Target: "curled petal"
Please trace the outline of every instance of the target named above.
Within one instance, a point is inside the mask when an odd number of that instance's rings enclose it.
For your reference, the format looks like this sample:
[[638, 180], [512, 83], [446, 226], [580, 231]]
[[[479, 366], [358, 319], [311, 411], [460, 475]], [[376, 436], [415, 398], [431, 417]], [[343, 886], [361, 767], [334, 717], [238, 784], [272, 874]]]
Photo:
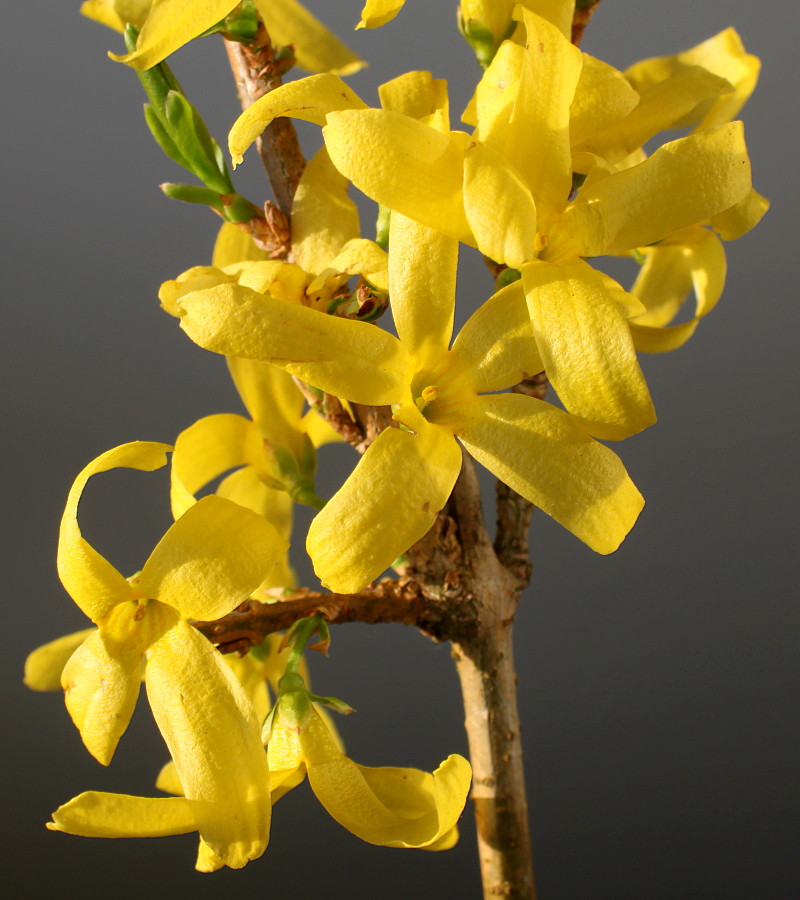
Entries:
[[317, 714], [313, 713], [309, 722], [301, 731], [299, 738], [306, 764], [310, 784], [316, 796], [334, 819], [361, 839], [381, 846], [425, 848], [437, 843], [452, 831], [463, 810], [471, 780], [471, 768], [463, 756], [450, 755], [432, 775], [414, 769], [392, 768], [370, 768], [358, 765], [340, 753], [331, 735]]
[[138, 589], [143, 596], [154, 597], [178, 610], [184, 618], [213, 620], [227, 614], [249, 596], [266, 577], [272, 567], [288, 547], [288, 543], [264, 517], [219, 496], [208, 496], [192, 506], [170, 527], [145, 564], [138, 582]]
[[243, 161], [243, 155], [275, 117], [288, 116], [324, 125], [327, 114], [335, 110], [352, 109], [365, 109], [366, 105], [341, 78], [332, 74], [320, 74], [284, 84], [260, 98], [239, 116], [228, 135], [229, 151], [235, 165]]
[[179, 623], [148, 650], [146, 673], [147, 694], [154, 716], [174, 761], [179, 781], [190, 804], [201, 835], [213, 852], [232, 868], [240, 868], [263, 853], [268, 842], [270, 818], [269, 776], [267, 758], [261, 743], [259, 724], [243, 689], [212, 645], [187, 623]]
[[149, 442], [134, 442], [119, 446], [99, 456], [83, 469], [71, 487], [61, 522], [57, 558], [59, 576], [65, 588], [76, 603], [93, 621], [98, 622], [117, 604], [131, 596], [131, 587], [122, 575], [83, 539], [77, 521], [78, 506], [84, 489], [92, 475], [118, 467], [128, 467], [145, 471], [152, 471], [166, 464], [166, 452], [172, 449], [169, 445]]
[[90, 628], [58, 638], [39, 647], [30, 653], [26, 659], [24, 669], [24, 684], [32, 690], [43, 691], [57, 691], [62, 689], [61, 679], [64, 668], [69, 659], [90, 634], [94, 633], [96, 629]]
[[[684, 227], [701, 222], [729, 208], [747, 196], [751, 190], [751, 173], [741, 122], [735, 122], [665, 144], [644, 162], [613, 174], [584, 187], [564, 217], [562, 238], [569, 238], [569, 251], [581, 257], [620, 252], [654, 243]], [[548, 258], [557, 258], [560, 247], [547, 248]]]
[[604, 554], [613, 553], [632, 528], [644, 504], [642, 497], [628, 476], [619, 458], [608, 448], [593, 440], [574, 417], [542, 401], [516, 394], [480, 396], [473, 402], [473, 417], [459, 432], [459, 438], [473, 457], [500, 479], [540, 508], [596, 551]]

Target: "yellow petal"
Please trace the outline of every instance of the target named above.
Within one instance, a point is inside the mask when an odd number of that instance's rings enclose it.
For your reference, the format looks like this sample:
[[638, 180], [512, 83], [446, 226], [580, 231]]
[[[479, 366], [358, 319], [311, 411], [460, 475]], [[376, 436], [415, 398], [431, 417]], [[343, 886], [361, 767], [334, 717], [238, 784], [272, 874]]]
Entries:
[[295, 0], [280, 0], [279, 4], [271, 0], [255, 0], [256, 9], [264, 22], [273, 44], [277, 46], [293, 46], [298, 65], [305, 70], [317, 73], [332, 72], [342, 75], [352, 74], [367, 65], [304, 7]]
[[523, 269], [523, 282], [536, 341], [548, 376], [565, 408], [582, 419], [591, 433], [600, 438], [617, 440], [635, 433], [654, 423], [655, 413], [643, 374], [640, 369], [623, 308], [625, 294], [615, 282], [579, 260], [569, 264], [557, 265], [541, 262], [533, 263]]
[[402, 553], [429, 530], [450, 494], [461, 467], [461, 451], [447, 428], [426, 423], [420, 414], [415, 435], [395, 427], [385, 429], [369, 448], [345, 483], [313, 521], [308, 532], [307, 547], [317, 574], [325, 586], [336, 592], [356, 592], [382, 573]]
[[[640, 164], [608, 176], [582, 189], [564, 217], [562, 228], [571, 238], [570, 250], [577, 255], [588, 256], [620, 252], [653, 243], [682, 228], [705, 220], [729, 208], [747, 196], [751, 189], [750, 168], [741, 121], [664, 144], [648, 159]], [[556, 247], [549, 247], [546, 252], [557, 256]]]
[[396, 847], [426, 847], [438, 841], [454, 827], [463, 810], [471, 780], [471, 771], [468, 761], [457, 755], [451, 756], [431, 775], [413, 769], [387, 768], [372, 769], [358, 765], [339, 752], [332, 737], [318, 716], [313, 713], [309, 724], [300, 731], [300, 741], [307, 766], [309, 781], [316, 796], [334, 819], [361, 839], [377, 845]]
[[153, 0], [152, 8], [140, 32], [135, 51], [122, 55], [108, 53], [112, 59], [128, 64], [139, 70], [146, 70], [159, 63], [176, 50], [226, 17], [237, 4], [234, 0], [194, 0], [190, 5], [183, 0]]
[[[645, 303], [648, 312], [635, 318], [629, 323], [636, 349], [646, 352], [665, 352], [681, 346], [692, 336], [700, 319], [713, 309], [720, 297], [725, 283], [726, 269], [725, 252], [718, 238], [706, 229], [696, 227], [680, 233], [670, 241], [645, 250], [646, 260], [631, 291]], [[696, 298], [696, 309], [693, 319], [677, 325], [669, 324], [679, 311], [693, 286]]]
[[222, 285], [216, 288], [191, 294], [182, 299], [181, 304], [185, 312], [180, 324], [192, 340], [209, 350], [227, 355], [272, 362], [318, 388], [353, 402], [376, 406], [394, 402], [407, 383], [408, 357], [401, 344], [391, 335], [367, 323], [335, 317], [310, 309], [283, 302], [236, 285]]
[[544, 367], [534, 337], [522, 282], [518, 280], [493, 295], [470, 317], [457, 336], [452, 349], [453, 365], [462, 370], [477, 393], [490, 392], [506, 389], [542, 371]]
[[296, 456], [300, 456], [304, 445], [302, 419], [304, 400], [291, 376], [277, 366], [256, 360], [229, 357], [227, 361], [229, 370], [239, 395], [256, 425], [260, 436], [291, 451]]
[[569, 124], [570, 109], [582, 65], [581, 53], [552, 23], [524, 9], [523, 19], [527, 35], [525, 56], [516, 100], [509, 124], [509, 136], [506, 151], [511, 163], [524, 178], [536, 201], [541, 230], [546, 228], [552, 215], [562, 210], [568, 199], [572, 184]]
[[458, 255], [458, 242], [399, 214], [394, 214], [391, 222], [389, 248], [389, 289], [392, 312], [398, 335], [420, 369], [446, 351], [452, 335]]
[[229, 151], [235, 165], [242, 161], [243, 155], [275, 117], [288, 116], [324, 125], [327, 114], [334, 110], [351, 109], [362, 109], [366, 106], [341, 78], [332, 74], [319, 74], [285, 84], [263, 96], [242, 113], [234, 124], [229, 134]]
[[347, 196], [348, 182], [333, 166], [324, 145], [305, 166], [293, 202], [291, 217], [292, 247], [295, 261], [307, 272], [317, 274], [323, 270], [348, 241], [359, 236], [359, 216], [354, 202]]
[[600, 131], [588, 136], [582, 148], [595, 153], [613, 162], [621, 160], [643, 145], [652, 137], [661, 131], [672, 127], [689, 111], [708, 98], [715, 98], [732, 91], [732, 86], [728, 81], [699, 66], [694, 66], [683, 70], [667, 80], [658, 83], [642, 94], [639, 104], [626, 116]]
[[611, 123], [622, 118], [633, 110], [639, 102], [639, 96], [622, 73], [618, 70], [596, 58], [584, 53], [582, 56], [583, 64], [573, 100], [570, 107], [570, 140], [573, 148], [580, 146], [582, 142], [605, 129]]
[[177, 519], [195, 502], [194, 494], [211, 481], [230, 469], [249, 463], [263, 453], [261, 437], [255, 424], [240, 416], [229, 414], [206, 416], [183, 431], [176, 440], [171, 469], [171, 500], [173, 516]]
[[535, 245], [537, 230], [537, 215], [535, 203], [530, 191], [522, 179], [498, 151], [485, 144], [476, 144], [466, 149], [464, 163], [464, 205], [467, 218], [479, 251], [491, 259], [518, 269], [527, 261], [535, 257]]
[[244, 261], [254, 260], [252, 261], [264, 260], [268, 258], [267, 252], [256, 247], [249, 233], [233, 223], [225, 222], [221, 227], [214, 246], [212, 258], [212, 266], [220, 269], [226, 266]]
[[68, 593], [87, 616], [96, 622], [103, 618], [115, 605], [130, 596], [131, 588], [123, 576], [83, 539], [77, 521], [78, 506], [85, 486], [92, 475], [119, 467], [128, 467], [144, 471], [152, 471], [166, 464], [166, 452], [171, 449], [170, 445], [146, 442], [134, 442], [119, 446], [99, 456], [83, 469], [72, 485], [61, 522], [57, 558], [59, 576]]
[[119, 32], [123, 32], [125, 27], [125, 23], [120, 17], [115, 8], [114, 0], [84, 0], [79, 10], [81, 14], [101, 24], [103, 24]]
[[617, 456], [608, 448], [592, 440], [580, 424], [567, 413], [536, 399], [516, 394], [481, 396], [475, 400], [473, 417], [458, 435], [471, 455], [500, 479], [535, 504], [597, 552], [607, 554], [615, 551], [633, 526], [644, 503]]
[[184, 796], [184, 792], [178, 776], [174, 762], [171, 760], [162, 767], [156, 780], [156, 788], [167, 793], [177, 796]]
[[522, 0], [521, 5], [545, 19], [556, 27], [565, 38], [570, 39], [575, 6], [575, 0]]
[[39, 647], [30, 653], [26, 659], [24, 667], [24, 684], [32, 690], [43, 691], [57, 691], [62, 689], [61, 679], [63, 670], [68, 660], [89, 635], [95, 632], [94, 627], [63, 636], [47, 643]]
[[268, 841], [270, 820], [269, 777], [267, 758], [261, 743], [259, 724], [243, 689], [213, 646], [187, 623], [179, 623], [148, 651], [146, 674], [147, 693], [154, 716], [175, 763], [178, 776], [202, 836], [213, 852], [232, 868], [240, 868], [263, 853]]
[[744, 198], [725, 211], [714, 216], [710, 220], [710, 224], [723, 240], [733, 240], [737, 239], [755, 227], [768, 210], [770, 204], [767, 199], [753, 189]]
[[136, 649], [106, 640], [99, 631], [94, 631], [70, 658], [63, 670], [62, 677], [66, 707], [88, 751], [103, 765], [109, 765], [119, 740], [127, 727], [135, 707], [141, 681], [142, 655]]
[[353, 109], [329, 114], [323, 133], [330, 157], [337, 169], [367, 196], [393, 210], [423, 223], [463, 242], [474, 244], [463, 208], [462, 192], [464, 136], [456, 134], [447, 135], [415, 119], [390, 110]]
[[[252, 467], [246, 467], [235, 472], [221, 482], [217, 491], [217, 495], [232, 501], [265, 517], [277, 530], [282, 537], [289, 542], [291, 536], [294, 504], [287, 492], [266, 486]], [[274, 587], [292, 587], [296, 585], [296, 578], [288, 562], [288, 554], [283, 553], [255, 592]]]
[[397, 77], [379, 86], [378, 91], [382, 108], [391, 110], [416, 119], [424, 119], [439, 111], [447, 113], [448, 107], [447, 82], [443, 79], [433, 79], [431, 73], [426, 71], [411, 71]]
[[700, 66], [730, 82], [734, 87], [734, 91], [718, 98], [710, 98], [696, 107], [690, 114], [676, 124], [680, 127], [695, 125], [697, 130], [704, 130], [729, 121], [735, 117], [752, 92], [758, 79], [760, 64], [757, 58], [746, 53], [740, 38], [734, 28], [728, 28], [698, 45], [677, 55], [650, 59], [635, 64], [626, 71], [627, 76], [637, 90], [643, 91], [691, 66]]
[[46, 825], [50, 830], [88, 837], [122, 838], [127, 837], [156, 837], [189, 833], [198, 830], [190, 803], [182, 798], [149, 798], [93, 791], [89, 791], [79, 795], [60, 807], [52, 814], [53, 822]]
[[214, 620], [230, 612], [254, 591], [289, 545], [267, 520], [249, 510], [221, 497], [209, 495], [188, 509], [168, 530], [145, 564], [138, 582], [138, 589], [143, 596], [155, 598], [177, 609], [187, 618]]
[[406, 0], [366, 0], [365, 4], [362, 10], [361, 19], [355, 28], [375, 28], [383, 25], [395, 17], [404, 4]]
[[348, 275], [361, 274], [370, 285], [378, 290], [388, 292], [389, 288], [388, 279], [388, 258], [386, 252], [374, 242], [359, 238], [354, 238], [342, 247], [340, 252], [329, 263], [331, 270]]
[[500, 46], [491, 63], [487, 68], [476, 88], [473, 100], [462, 117], [463, 122], [477, 126], [474, 137], [482, 142], [495, 144], [504, 152], [508, 133], [508, 124], [516, 96], [525, 54], [524, 47], [512, 41], [504, 41]]
[[198, 845], [198, 853], [195, 865], [196, 870], [203, 873], [209, 873], [217, 871], [225, 866], [224, 861], [218, 857], [203, 839], [201, 838]]

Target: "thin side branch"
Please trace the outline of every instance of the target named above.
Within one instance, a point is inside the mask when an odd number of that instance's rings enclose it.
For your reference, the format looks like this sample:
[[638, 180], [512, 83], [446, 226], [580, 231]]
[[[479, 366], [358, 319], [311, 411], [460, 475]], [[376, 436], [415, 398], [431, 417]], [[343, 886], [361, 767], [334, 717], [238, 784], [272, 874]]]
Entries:
[[265, 603], [249, 600], [242, 604], [232, 613], [214, 622], [196, 621], [194, 626], [223, 652], [246, 652], [249, 647], [261, 643], [268, 634], [288, 629], [292, 624], [302, 618], [320, 613], [331, 623], [361, 622], [368, 624], [397, 623], [416, 626], [424, 629], [427, 622], [432, 629], [435, 625], [427, 612], [427, 603], [418, 584], [408, 580], [395, 580], [386, 578], [356, 594], [340, 594], [300, 589], [273, 603]]

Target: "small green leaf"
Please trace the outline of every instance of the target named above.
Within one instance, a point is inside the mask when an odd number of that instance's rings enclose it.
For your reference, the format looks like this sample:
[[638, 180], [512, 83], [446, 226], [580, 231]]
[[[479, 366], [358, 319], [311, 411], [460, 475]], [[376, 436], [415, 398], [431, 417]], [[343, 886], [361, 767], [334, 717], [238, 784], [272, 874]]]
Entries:
[[193, 185], [165, 183], [159, 186], [163, 192], [170, 198], [186, 202], [205, 205], [223, 213], [223, 207], [219, 194], [209, 188]]
[[144, 114], [146, 123], [153, 137], [166, 156], [185, 169], [189, 170], [189, 165], [172, 139], [163, 122], [151, 104], [144, 104]]
[[231, 194], [235, 192], [230, 177], [219, 172], [216, 163], [216, 154], [214, 144], [206, 126], [198, 112], [183, 94], [171, 90], [167, 95], [165, 103], [165, 113], [171, 136], [181, 152], [188, 162], [191, 170], [208, 187], [222, 194]]

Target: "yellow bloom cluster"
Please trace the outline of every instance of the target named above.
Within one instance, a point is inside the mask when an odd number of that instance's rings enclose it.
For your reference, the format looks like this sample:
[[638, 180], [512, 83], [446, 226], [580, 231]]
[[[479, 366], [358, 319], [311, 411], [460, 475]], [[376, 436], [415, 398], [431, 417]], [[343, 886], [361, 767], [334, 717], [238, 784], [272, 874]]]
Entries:
[[[624, 439], [653, 424], [656, 415], [636, 351], [662, 352], [684, 344], [720, 297], [726, 273], [722, 241], [738, 237], [757, 224], [768, 203], [753, 190], [742, 124], [732, 120], [755, 86], [759, 66], [730, 29], [677, 56], [646, 60], [622, 72], [582, 52], [569, 40], [575, 0], [461, 2], [462, 31], [487, 47], [486, 67], [463, 118], [469, 132], [451, 128], [446, 82], [412, 71], [379, 87], [380, 108], [370, 108], [339, 78], [364, 64], [295, 0], [247, 0], [277, 45], [292, 45], [298, 63], [314, 74], [266, 94], [242, 114], [231, 130], [228, 147], [236, 164], [273, 118], [291, 116], [320, 125], [325, 144], [304, 169], [291, 211], [291, 256], [270, 260], [233, 223], [223, 226], [211, 261], [161, 285], [160, 303], [197, 345], [223, 355], [249, 415], [208, 415], [179, 434], [174, 446], [136, 441], [101, 454], [81, 472], [70, 491], [59, 534], [58, 569], [63, 586], [95, 626], [46, 644], [28, 657], [25, 682], [38, 691], [63, 687], [67, 708], [90, 754], [107, 766], [130, 719], [142, 683], [172, 760], [156, 782], [171, 798], [85, 792], [55, 811], [50, 828], [74, 834], [109, 837], [200, 833], [199, 870], [244, 866], [267, 848], [272, 803], [307, 776], [315, 795], [337, 821], [364, 840], [385, 846], [445, 849], [454, 843], [472, 772], [465, 759], [450, 755], [435, 772], [361, 766], [348, 759], [319, 699], [310, 693], [301, 657], [272, 641], [228, 665], [192, 623], [222, 618], [248, 598], [279, 604], [282, 590], [296, 584], [287, 556], [295, 501], [316, 507], [306, 546], [323, 585], [337, 592], [360, 592], [427, 532], [449, 499], [466, 453], [600, 554], [618, 549], [645, 503], [616, 454], [600, 441]], [[173, 523], [136, 575], [126, 578], [83, 538], [78, 523], [78, 504], [90, 478], [121, 466], [149, 472], [163, 466], [170, 451]], [[241, 8], [235, 0], [85, 0], [82, 13], [120, 31], [130, 23], [140, 31], [134, 51], [114, 58], [144, 71]], [[315, 490], [316, 449], [341, 438], [304, 398], [315, 395], [391, 410], [392, 419], [327, 503]], [[478, 249], [501, 270], [501, 284], [454, 335], [459, 244]], [[351, 183], [389, 212], [388, 249], [361, 236]], [[354, 277], [391, 306], [394, 334], [352, 306], [348, 283]], [[600, 256], [632, 256], [642, 267], [629, 292], [595, 265]], [[395, 17], [404, 0], [367, 0], [359, 26], [376, 27]], [[543, 371], [559, 396], [560, 407], [513, 390]], [[645, 149], [663, 131], [680, 128], [688, 132], [648, 153]], [[691, 319], [674, 323], [693, 289], [697, 307]]]

